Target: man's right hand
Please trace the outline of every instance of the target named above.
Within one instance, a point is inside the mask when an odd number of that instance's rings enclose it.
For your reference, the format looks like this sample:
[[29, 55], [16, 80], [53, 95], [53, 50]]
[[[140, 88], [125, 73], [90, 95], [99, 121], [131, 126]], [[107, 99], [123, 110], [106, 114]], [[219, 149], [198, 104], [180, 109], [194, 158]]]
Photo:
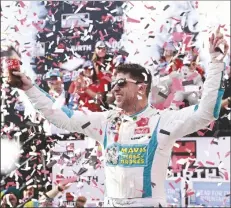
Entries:
[[28, 77], [23, 73], [16, 71], [11, 72], [15, 75], [20, 77], [22, 82], [23, 82], [23, 84], [21, 88], [19, 89], [26, 91], [33, 87], [33, 85], [31, 79]]

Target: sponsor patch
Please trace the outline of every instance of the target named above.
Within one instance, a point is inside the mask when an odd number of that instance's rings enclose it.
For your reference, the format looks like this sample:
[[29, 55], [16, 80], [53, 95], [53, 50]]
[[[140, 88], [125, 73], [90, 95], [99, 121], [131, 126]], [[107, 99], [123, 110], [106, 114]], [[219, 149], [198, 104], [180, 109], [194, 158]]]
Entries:
[[143, 167], [147, 166], [148, 144], [125, 145], [123, 145], [116, 143], [107, 148], [106, 153], [106, 165], [111, 166], [133, 167]]
[[136, 128], [134, 132], [134, 134], [149, 134], [150, 132], [150, 128], [148, 127], [145, 127], [141, 128]]

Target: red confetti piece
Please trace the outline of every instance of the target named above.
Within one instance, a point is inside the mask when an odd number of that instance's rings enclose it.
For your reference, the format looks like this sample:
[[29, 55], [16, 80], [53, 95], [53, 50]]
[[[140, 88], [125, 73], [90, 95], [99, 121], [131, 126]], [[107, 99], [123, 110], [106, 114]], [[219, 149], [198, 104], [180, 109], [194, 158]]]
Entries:
[[205, 133], [201, 131], [197, 131], [197, 134], [200, 136], [204, 136]]
[[95, 180], [92, 180], [92, 183], [97, 187], [98, 186]]
[[20, 7], [24, 8], [25, 6], [24, 2], [23, 1], [19, 1]]
[[229, 180], [229, 177], [228, 172], [226, 172], [224, 173], [225, 179], [225, 180]]
[[195, 192], [191, 191], [187, 192], [186, 193], [187, 196], [191, 196], [195, 194]]
[[181, 181], [181, 178], [179, 178], [175, 180], [175, 183], [177, 183]]
[[41, 170], [41, 173], [46, 174], [48, 174], [51, 173], [47, 170]]
[[17, 175], [22, 177], [22, 175], [17, 169], [16, 172]]
[[173, 36], [173, 41], [176, 42], [182, 41], [184, 34], [183, 32], [175, 32], [171, 35]]
[[130, 1], [127, 3], [129, 3], [133, 6], [135, 5]]
[[198, 163], [199, 168], [200, 167], [204, 167], [203, 163], [200, 161]]
[[32, 24], [39, 32], [43, 32], [43, 29], [39, 27], [36, 23], [32, 22]]
[[206, 164], [213, 165], [215, 165], [215, 163], [210, 161], [206, 161]]
[[145, 8], [152, 10], [153, 10], [157, 9], [153, 6], [149, 6], [145, 5], [144, 4]]
[[173, 17], [170, 18], [178, 22], [182, 21]]
[[103, 133], [102, 129], [100, 129], [99, 132], [100, 135], [104, 134]]
[[127, 22], [136, 23], [140, 23], [140, 21], [129, 17], [127, 17]]
[[26, 181], [28, 181], [31, 177], [29, 174], [26, 178]]
[[229, 156], [231, 151], [229, 151], [225, 154], [225, 158]]
[[215, 121], [213, 121], [212, 123], [211, 121], [209, 128], [208, 128], [211, 132], [213, 130], [215, 123]]
[[19, 30], [17, 26], [15, 24], [14, 30], [15, 28], [15, 32], [18, 32]]
[[142, 193], [144, 193], [144, 190], [140, 190], [136, 189], [138, 191]]
[[98, 188], [103, 195], [104, 193], [103, 189], [102, 189], [98, 187]]
[[169, 185], [171, 188], [175, 190], [175, 188], [170, 181]]
[[16, 186], [16, 183], [14, 182], [8, 182], [6, 185], [6, 189], [7, 189], [12, 186]]

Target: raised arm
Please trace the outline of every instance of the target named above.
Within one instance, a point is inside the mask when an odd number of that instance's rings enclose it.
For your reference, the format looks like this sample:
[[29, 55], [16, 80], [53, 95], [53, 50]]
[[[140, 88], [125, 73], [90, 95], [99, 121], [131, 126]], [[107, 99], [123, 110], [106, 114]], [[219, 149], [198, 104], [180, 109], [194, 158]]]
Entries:
[[224, 91], [223, 82], [223, 72], [225, 69], [225, 65], [222, 61], [223, 59], [219, 61], [217, 59], [220, 53], [215, 52], [215, 48], [222, 43], [225, 45], [224, 57], [228, 50], [228, 45], [224, 40], [222, 35], [222, 38], [218, 38], [218, 37], [210, 39], [210, 50], [212, 61], [209, 66], [209, 67], [205, 83], [204, 84], [202, 97], [199, 104], [185, 108], [181, 110], [176, 111], [172, 110], [167, 111], [162, 114], [159, 127], [159, 141], [161, 141], [165, 144], [169, 143], [169, 139], [173, 139], [172, 141], [183, 136], [187, 135], [196, 131], [204, 128], [210, 123], [214, 120], [218, 118], [220, 110], [221, 104], [222, 99]]
[[23, 73], [19, 72], [15, 72], [14, 74], [21, 77], [23, 84], [22, 90], [24, 90], [29, 99], [32, 103], [34, 107], [42, 113], [47, 120], [59, 128], [66, 130], [70, 132], [75, 132], [82, 133], [90, 137], [99, 141], [103, 141], [104, 131], [106, 124], [107, 116], [108, 112], [102, 113], [103, 112], [80, 111], [73, 111], [64, 106], [60, 109], [56, 109], [53, 105], [55, 100], [47, 93], [35, 85], [33, 85], [30, 79], [26, 77]]

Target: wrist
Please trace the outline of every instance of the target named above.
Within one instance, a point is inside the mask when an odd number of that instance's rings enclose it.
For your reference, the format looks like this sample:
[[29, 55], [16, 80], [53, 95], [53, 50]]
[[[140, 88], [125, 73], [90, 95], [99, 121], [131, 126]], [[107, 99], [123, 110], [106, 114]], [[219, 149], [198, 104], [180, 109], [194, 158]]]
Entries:
[[225, 56], [223, 56], [225, 55], [220, 53], [220, 52], [214, 52], [210, 54], [211, 58], [211, 63], [223, 63], [223, 60]]

